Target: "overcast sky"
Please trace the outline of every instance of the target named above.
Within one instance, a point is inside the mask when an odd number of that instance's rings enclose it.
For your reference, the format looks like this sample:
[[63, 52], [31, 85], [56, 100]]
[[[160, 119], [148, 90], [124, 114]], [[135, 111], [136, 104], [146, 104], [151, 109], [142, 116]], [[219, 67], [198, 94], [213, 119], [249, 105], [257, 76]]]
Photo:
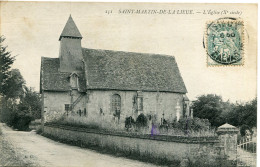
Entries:
[[[13, 55], [18, 55], [12, 68], [18, 68], [21, 72], [26, 81], [27, 86], [35, 87], [35, 90], [39, 91], [40, 67], [41, 57], [58, 57], [59, 51], [59, 36], [62, 31], [69, 16], [71, 14], [83, 37], [82, 43], [82, 47], [90, 48], [137, 52], [165, 54], [175, 56], [178, 65], [188, 91], [188, 96], [193, 101], [198, 95], [212, 93], [220, 95], [226, 100], [237, 101], [246, 101], [251, 100], [256, 97], [256, 58], [257, 44], [256, 40], [257, 22], [257, 5], [208, 5], [204, 4], [195, 6], [184, 4], [138, 4], [130, 3], [126, 4], [120, 3], [115, 4], [101, 3], [62, 3], [32, 2], [28, 3], [20, 2], [1, 2], [1, 34], [5, 35], [6, 39], [5, 43]], [[205, 25], [207, 21], [229, 16], [236, 17], [240, 17], [245, 20], [246, 28], [244, 66], [228, 67], [206, 67], [206, 52], [203, 46], [203, 38], [205, 31]], [[124, 9], [136, 9], [147, 10], [151, 9], [164, 10], [193, 10], [194, 14], [178, 14], [166, 15], [146, 14], [142, 15], [134, 14], [119, 14], [119, 11]], [[222, 11], [220, 10], [241, 11], [241, 14], [217, 15], [204, 15], [195, 12], [203, 12], [203, 10]], [[112, 14], [106, 14], [105, 10], [113, 10]]]

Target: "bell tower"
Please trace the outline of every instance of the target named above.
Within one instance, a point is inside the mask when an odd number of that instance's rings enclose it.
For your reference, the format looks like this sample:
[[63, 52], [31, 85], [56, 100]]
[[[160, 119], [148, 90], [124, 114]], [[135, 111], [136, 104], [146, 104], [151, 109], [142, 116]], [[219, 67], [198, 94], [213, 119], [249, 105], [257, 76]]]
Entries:
[[83, 67], [83, 61], [82, 63], [83, 57], [82, 52], [81, 41], [82, 37], [75, 23], [70, 15], [68, 20], [59, 38], [60, 44], [59, 56], [60, 64], [60, 72], [71, 72], [82, 71]]

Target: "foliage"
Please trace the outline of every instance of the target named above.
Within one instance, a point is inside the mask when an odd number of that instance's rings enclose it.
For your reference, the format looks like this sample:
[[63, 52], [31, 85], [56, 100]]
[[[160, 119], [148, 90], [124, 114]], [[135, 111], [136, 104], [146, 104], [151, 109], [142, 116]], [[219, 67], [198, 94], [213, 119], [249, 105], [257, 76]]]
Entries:
[[204, 119], [208, 119], [212, 126], [216, 126], [217, 127], [223, 124], [225, 120], [220, 119], [220, 117], [223, 107], [223, 102], [221, 96], [213, 95], [214, 94], [210, 94], [206, 95], [203, 95], [198, 97], [198, 98], [193, 104], [193, 111], [194, 117], [196, 117]]
[[35, 92], [25, 86], [25, 81], [23, 77], [18, 69], [14, 69], [10, 70], [13, 63], [15, 59], [7, 49], [7, 46], [2, 46], [5, 39], [2, 35], [0, 38], [0, 79], [1, 83], [0, 88], [1, 105], [0, 112], [0, 122], [4, 122], [13, 127], [19, 130], [27, 130], [31, 120], [36, 119], [41, 117], [41, 100], [39, 95]]
[[20, 101], [18, 105], [18, 110], [21, 111], [27, 112], [29, 114], [34, 118], [32, 119], [40, 119], [41, 117], [41, 99], [39, 94], [34, 91], [30, 88], [25, 87], [23, 96], [20, 97]]
[[29, 125], [33, 118], [32, 117], [30, 114], [22, 111], [18, 111], [20, 112], [16, 112], [14, 116], [14, 120], [13, 118], [12, 123], [13, 128], [24, 131], [29, 130]]
[[1, 110], [0, 121], [6, 123], [8, 125], [12, 126], [13, 118], [14, 120], [16, 109], [17, 111], [17, 107], [16, 103], [15, 103], [10, 99], [6, 100], [8, 99], [2, 98], [1, 101]]
[[211, 94], [207, 94], [209, 95], [202, 95], [197, 98], [198, 99], [193, 102], [193, 106], [194, 117], [202, 118], [204, 119], [208, 119], [212, 126], [216, 127], [220, 126], [225, 123], [229, 123], [230, 124], [238, 127], [243, 125], [247, 125], [251, 128], [256, 127], [257, 111], [257, 100], [255, 99], [245, 104], [237, 104], [239, 103], [234, 104], [229, 102], [230, 101], [224, 102], [220, 96], [215, 95]]
[[8, 87], [5, 85], [7, 84], [6, 82], [10, 76], [10, 70], [11, 66], [13, 63], [15, 59], [15, 57], [11, 55], [11, 52], [7, 51], [7, 46], [4, 46], [3, 43], [5, 41], [5, 37], [4, 36], [0, 36], [0, 85], [0, 95], [5, 95], [6, 91], [5, 93], [4, 88]]
[[204, 130], [208, 130], [210, 128], [210, 124], [209, 120], [205, 119], [201, 119], [196, 117], [192, 119], [188, 118], [182, 118], [177, 122], [175, 121], [172, 125], [173, 128], [177, 128], [184, 131], [189, 130], [197, 131]]
[[41, 118], [41, 100], [38, 94], [30, 89], [26, 87], [24, 87], [22, 94], [20, 97], [19, 103], [11, 98], [2, 98], [1, 101], [2, 102], [1, 109], [0, 121], [6, 123], [10, 126], [14, 127], [15, 129], [22, 130], [28, 130], [29, 128], [29, 124], [32, 120]]
[[147, 120], [146, 116], [142, 113], [137, 117], [136, 122], [137, 127], [147, 127], [148, 120]]
[[37, 135], [38, 134], [42, 134], [43, 132], [42, 126], [38, 126], [36, 130]]
[[245, 104], [236, 104], [236, 106], [227, 114], [228, 122], [233, 125], [236, 126], [248, 125], [250, 128], [250, 129], [257, 126], [257, 100], [255, 97], [255, 99]]
[[256, 153], [257, 149], [257, 144], [252, 142], [253, 143], [249, 143], [248, 142], [246, 151], [253, 153]]
[[246, 134], [246, 130], [249, 130], [251, 133], [251, 130], [249, 126], [248, 125], [244, 125], [244, 123], [240, 128], [240, 132], [241, 136], [245, 136]]
[[128, 131], [129, 128], [133, 128], [132, 127], [135, 123], [134, 119], [130, 116], [131, 117], [126, 117], [125, 122], [125, 129], [126, 127]]
[[48, 122], [52, 124], [66, 125], [74, 127], [80, 127], [90, 129], [101, 130], [105, 130], [120, 131], [124, 130], [124, 127], [121, 127], [120, 124], [119, 124], [114, 121], [108, 121], [105, 119], [104, 119], [101, 117], [94, 119], [90, 117], [80, 117], [72, 115], [68, 116], [68, 117], [64, 115], [59, 117], [51, 121]]
[[25, 81], [20, 73], [21, 72], [17, 69], [12, 69], [9, 73], [8, 71], [9, 78], [7, 79], [2, 87], [2, 93], [4, 94], [4, 98], [9, 99], [14, 99], [12, 100], [19, 98], [23, 93], [23, 89], [25, 82]]
[[211, 159], [208, 155], [200, 155], [196, 157], [197, 158], [193, 160], [195, 161], [191, 161], [189, 157], [187, 167], [210, 167], [208, 166], [213, 167], [236, 167], [237, 162], [236, 161], [228, 160], [228, 158], [226, 157], [223, 158], [217, 157], [215, 159]]

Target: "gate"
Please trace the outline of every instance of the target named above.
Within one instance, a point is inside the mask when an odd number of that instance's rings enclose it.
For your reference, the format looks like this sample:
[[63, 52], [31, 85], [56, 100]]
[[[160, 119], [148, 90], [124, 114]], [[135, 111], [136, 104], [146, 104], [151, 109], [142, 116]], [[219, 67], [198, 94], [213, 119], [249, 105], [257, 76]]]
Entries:
[[247, 136], [245, 137], [244, 137], [238, 142], [237, 147], [237, 166], [240, 167], [256, 167], [256, 158], [257, 160], [256, 153], [256, 141], [254, 141], [253, 142], [252, 137]]

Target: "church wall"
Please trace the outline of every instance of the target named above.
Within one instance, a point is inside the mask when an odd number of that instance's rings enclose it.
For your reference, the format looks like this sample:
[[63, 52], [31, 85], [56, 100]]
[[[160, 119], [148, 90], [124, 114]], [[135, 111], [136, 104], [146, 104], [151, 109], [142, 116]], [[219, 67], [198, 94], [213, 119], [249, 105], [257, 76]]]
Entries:
[[[54, 92], [44, 91], [43, 96], [43, 113], [42, 111], [43, 117], [43, 122], [49, 122], [55, 120], [57, 120], [63, 116], [66, 116], [65, 105], [66, 104], [71, 104], [71, 101], [75, 101], [80, 95], [80, 93], [76, 90], [72, 90], [74, 91], [62, 92]], [[73, 114], [76, 115], [76, 113], [79, 109], [84, 110], [86, 103], [85, 97], [83, 97], [75, 106], [73, 110], [74, 111]]]
[[[142, 92], [143, 103], [143, 107], [142, 111], [137, 111], [134, 104], [135, 100], [134, 99], [137, 95], [137, 91], [110, 91], [88, 90], [87, 94], [83, 96], [74, 108], [72, 112], [70, 110], [68, 113], [69, 120], [74, 122], [83, 123], [94, 123], [100, 125], [102, 121], [103, 126], [108, 126], [112, 125], [124, 128], [125, 118], [131, 116], [136, 120], [137, 116], [142, 113], [146, 116], [152, 118], [149, 122], [150, 125], [152, 122], [152, 120], [157, 124], [162, 124], [162, 117], [167, 121], [171, 122], [178, 117], [181, 118], [183, 114], [183, 94], [176, 93], [156, 92]], [[71, 100], [74, 101], [81, 95], [76, 90], [72, 92], [72, 98], [70, 92], [44, 92], [44, 122], [49, 122], [60, 118], [67, 115], [65, 108], [65, 104], [71, 104]], [[121, 102], [120, 119], [114, 116], [114, 111], [112, 111], [112, 96], [117, 93], [121, 98]], [[86, 114], [83, 113], [84, 109], [86, 110]], [[80, 115], [79, 110], [82, 110]]]
[[[178, 116], [179, 118], [182, 116], [183, 106], [183, 94], [176, 93], [154, 92], [142, 92], [143, 102], [143, 110], [136, 113], [134, 106], [134, 97], [138, 93], [135, 91], [88, 91], [88, 100], [86, 104], [89, 120], [95, 120], [100, 119], [101, 116], [103, 120], [110, 121], [117, 121], [113, 115], [113, 111], [111, 111], [112, 105], [112, 95], [116, 94], [120, 95], [121, 99], [121, 111], [120, 118], [119, 122], [124, 125], [125, 118], [131, 116], [136, 120], [137, 116], [141, 113], [147, 116], [151, 115], [157, 118], [155, 123], [161, 123], [161, 118], [171, 121]], [[177, 115], [177, 109], [180, 112]], [[102, 109], [102, 114], [101, 112]]]

